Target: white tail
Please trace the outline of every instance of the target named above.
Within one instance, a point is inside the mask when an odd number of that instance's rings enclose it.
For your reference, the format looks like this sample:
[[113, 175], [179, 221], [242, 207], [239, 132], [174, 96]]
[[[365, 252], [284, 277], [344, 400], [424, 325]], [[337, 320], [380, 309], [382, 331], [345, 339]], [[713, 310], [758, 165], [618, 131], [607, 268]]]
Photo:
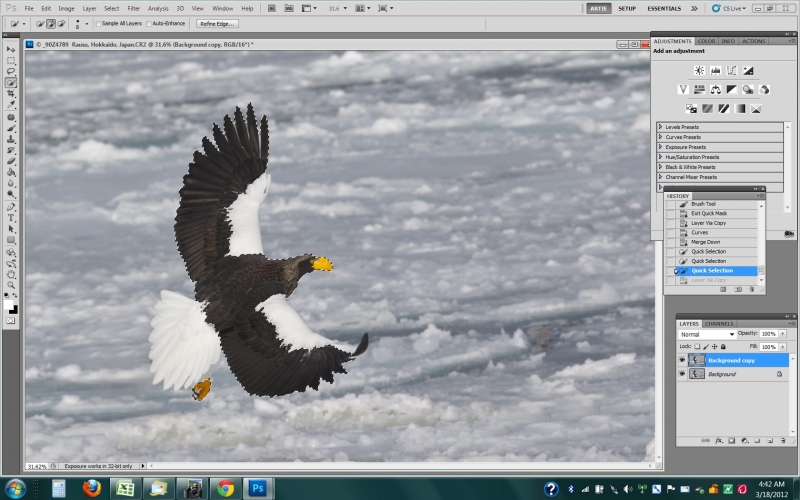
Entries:
[[149, 337], [152, 346], [148, 357], [152, 360], [150, 370], [154, 375], [153, 385], [163, 380], [165, 390], [173, 386], [175, 390], [190, 387], [209, 376], [219, 363], [221, 356], [220, 340], [213, 327], [207, 323], [203, 309], [204, 305], [177, 293], [164, 290], [161, 294], [161, 300], [155, 305], [156, 315], [151, 322], [153, 329]]

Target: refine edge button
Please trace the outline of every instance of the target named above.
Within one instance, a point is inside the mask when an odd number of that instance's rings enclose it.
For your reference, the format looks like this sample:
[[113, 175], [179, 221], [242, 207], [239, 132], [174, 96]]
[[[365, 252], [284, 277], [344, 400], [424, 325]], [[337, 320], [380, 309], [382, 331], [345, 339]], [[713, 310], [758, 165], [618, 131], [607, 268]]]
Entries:
[[196, 23], [197, 28], [239, 28], [239, 19], [228, 19], [214, 20], [198, 19]]
[[586, 14], [612, 14], [612, 5], [609, 1], [609, 3], [586, 3]]

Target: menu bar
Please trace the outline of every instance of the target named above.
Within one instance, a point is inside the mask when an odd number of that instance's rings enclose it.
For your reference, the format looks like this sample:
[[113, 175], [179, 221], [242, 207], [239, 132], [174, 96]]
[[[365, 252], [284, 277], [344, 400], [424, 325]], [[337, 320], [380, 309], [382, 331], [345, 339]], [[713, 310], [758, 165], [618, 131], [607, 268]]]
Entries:
[[790, 3], [773, 4], [773, 8], [767, 13], [760, 3], [757, 11], [752, 4], [737, 5], [735, 11], [715, 8], [716, 2], [630, 2], [584, 3], [563, 1], [525, 2], [501, 1], [485, 1], [463, 2], [456, 7], [452, 2], [444, 1], [393, 2], [389, 0], [365, 1], [338, 1], [314, 2], [302, 1], [230, 2], [215, 3], [174, 1], [158, 2], [100, 2], [94, 1], [72, 2], [24, 1], [3, 3], [3, 15], [157, 15], [170, 14], [213, 15], [226, 14], [249, 15], [423, 15], [578, 15], [597, 14], [619, 16], [685, 16], [714, 14], [720, 16], [754, 13], [779, 16], [796, 14], [796, 4]]

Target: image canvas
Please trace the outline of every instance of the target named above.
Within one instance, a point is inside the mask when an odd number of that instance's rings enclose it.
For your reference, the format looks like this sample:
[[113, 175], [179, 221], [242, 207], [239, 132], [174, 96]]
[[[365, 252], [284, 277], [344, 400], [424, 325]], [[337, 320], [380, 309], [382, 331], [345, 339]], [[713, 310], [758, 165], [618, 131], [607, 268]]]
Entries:
[[[649, 54], [634, 52], [509, 51], [34, 52], [26, 56], [26, 168], [25, 455], [28, 462], [98, 461], [237, 462], [631, 462], [651, 460], [655, 434], [654, 247], [649, 238]], [[151, 326], [163, 289], [193, 298], [194, 288], [175, 242], [175, 219], [187, 167], [214, 125], [249, 105], [269, 122], [269, 192], [258, 213], [264, 255], [274, 260], [309, 254], [330, 260], [332, 272], [306, 274], [288, 301], [312, 331], [353, 347], [368, 332], [369, 348], [318, 388], [271, 398], [248, 395], [222, 359], [208, 397], [195, 402], [190, 389], [166, 390], [150, 370]]]

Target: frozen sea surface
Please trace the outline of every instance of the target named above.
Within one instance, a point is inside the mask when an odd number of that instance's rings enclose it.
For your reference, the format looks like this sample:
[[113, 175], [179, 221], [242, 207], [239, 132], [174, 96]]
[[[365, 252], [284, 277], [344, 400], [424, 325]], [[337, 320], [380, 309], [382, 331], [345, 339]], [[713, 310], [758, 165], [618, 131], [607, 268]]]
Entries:
[[[600, 52], [284, 52], [262, 53], [156, 52], [33, 53], [28, 57], [26, 432], [26, 461], [642, 461], [654, 436], [654, 249], [649, 241], [648, 184], [649, 79], [647, 54]], [[172, 224], [187, 163], [214, 121], [249, 101], [270, 119], [272, 189], [260, 213], [265, 252], [275, 259], [309, 252], [330, 258], [336, 270], [306, 276], [290, 301], [315, 331], [353, 344], [367, 330], [372, 341], [367, 353], [348, 365], [349, 373], [313, 392], [266, 400], [247, 396], [225, 366], [217, 372], [209, 399], [196, 404], [188, 391], [164, 391], [150, 382], [147, 338], [159, 291], [168, 289], [191, 295], [192, 288], [175, 247]]]

